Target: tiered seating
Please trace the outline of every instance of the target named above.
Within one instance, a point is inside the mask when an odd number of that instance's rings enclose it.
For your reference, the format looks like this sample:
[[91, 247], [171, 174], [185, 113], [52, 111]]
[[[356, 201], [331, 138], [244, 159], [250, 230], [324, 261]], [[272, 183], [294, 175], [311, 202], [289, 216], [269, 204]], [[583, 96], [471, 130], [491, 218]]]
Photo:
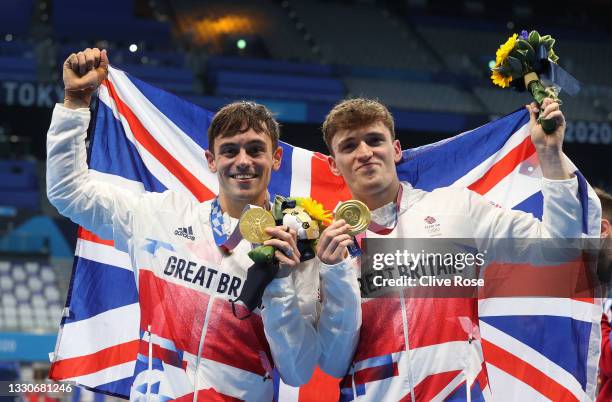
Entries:
[[[481, 75], [488, 69], [488, 61], [494, 59], [496, 50], [507, 38], [510, 34], [499, 32], [474, 29], [462, 28], [451, 28], [435, 24], [418, 24], [417, 29], [425, 40], [445, 61], [449, 69], [473, 75]], [[561, 36], [555, 44], [556, 53], [560, 55], [559, 64], [573, 74], [578, 80], [595, 84], [612, 85], [612, 76], [609, 72], [609, 66], [612, 62], [612, 46], [609, 41], [602, 41], [595, 38], [577, 41]]]
[[[488, 31], [483, 26], [471, 30], [467, 22], [450, 21], [443, 18], [418, 18], [417, 29], [430, 46], [444, 59], [448, 68], [452, 71], [481, 77], [480, 85], [474, 88], [475, 95], [483, 102], [490, 113], [497, 114], [505, 114], [532, 100], [528, 94], [521, 94], [508, 90], [501, 90], [492, 86], [488, 78], [488, 61], [494, 59], [496, 49], [506, 40], [508, 33]], [[560, 57], [560, 65], [575, 76], [580, 81], [591, 84], [612, 86], [612, 75], [610, 75], [608, 66], [612, 63], [612, 47], [610, 43], [592, 35], [579, 40], [573, 39], [562, 33], [558, 36], [555, 48]], [[606, 97], [591, 96], [587, 93], [582, 93], [574, 98], [562, 93], [566, 117], [573, 120], [606, 121], [607, 117], [608, 102]], [[602, 107], [598, 109], [596, 99]]]
[[605, 111], [606, 113], [607, 111], [608, 120], [612, 121], [612, 94], [607, 94], [609, 95], [602, 95], [597, 97], [601, 105]]
[[311, 64], [303, 64], [252, 59], [232, 58], [212, 58], [209, 63], [208, 70], [208, 78], [215, 90], [215, 94], [232, 97], [267, 98], [274, 98], [295, 99], [309, 101], [321, 101], [336, 102], [344, 96], [344, 86], [340, 80], [332, 77], [332, 70], [328, 67]]
[[304, 21], [306, 28], [313, 34], [315, 41], [319, 46], [323, 57], [329, 62], [340, 64], [434, 71], [439, 70], [440, 66], [436, 61], [420, 43], [418, 38], [409, 31], [406, 27], [374, 5], [356, 4], [347, 5], [332, 3], [301, 0], [290, 0], [290, 5], [294, 7], [299, 18]]
[[578, 41], [564, 38], [558, 40], [554, 47], [560, 56], [559, 64], [574, 75], [578, 80], [592, 84], [612, 86], [612, 75], [610, 72], [610, 65], [612, 65], [612, 46], [609, 39], [603, 42], [597, 41]]
[[385, 104], [392, 107], [410, 109], [423, 110], [446, 111], [461, 113], [480, 113], [482, 109], [469, 93], [444, 84], [386, 80], [364, 79], [345, 79], [350, 96], [364, 96], [372, 98], [377, 98]]
[[509, 113], [533, 101], [531, 95], [527, 92], [522, 93], [508, 89], [504, 90], [494, 87], [488, 88], [480, 87], [474, 89], [475, 94], [483, 103], [488, 113], [501, 116]]
[[4, 56], [0, 56], [0, 80], [5, 81], [37, 81], [36, 60], [32, 57]]
[[171, 67], [180, 68], [187, 68], [186, 55], [184, 52], [176, 51], [144, 50], [139, 50], [136, 52], [131, 52], [124, 48], [120, 49], [112, 49], [111, 62], [122, 64], [145, 64], [149, 66]]
[[[105, 48], [108, 52], [111, 64], [116, 66], [125, 65], [145, 65], [150, 68], [157, 67], [171, 67], [175, 68], [186, 69], [187, 65], [185, 52], [174, 50], [159, 50], [139, 49], [135, 52], [129, 52], [127, 44], [119, 44], [107, 41]], [[84, 41], [82, 42], [64, 42], [58, 46], [57, 51], [58, 60], [64, 60], [71, 54], [79, 51], [85, 48], [100, 45], [92, 41]]]
[[37, 81], [37, 68], [33, 46], [31, 43], [18, 39], [14, 39], [10, 41], [0, 40], [0, 80], [5, 81]]
[[495, 57], [496, 49], [508, 38], [505, 32], [492, 32], [476, 30], [446, 28], [442, 26], [434, 25], [417, 25], [417, 30], [428, 44], [445, 62], [447, 68], [456, 73], [461, 73], [470, 75], [481, 76], [488, 71], [488, 62]]
[[[485, 105], [490, 113], [501, 115], [509, 113], [524, 105], [533, 101], [530, 94], [527, 92], [521, 93], [510, 90], [502, 90], [495, 88], [474, 88], [475, 93]], [[582, 96], [573, 97], [567, 95], [562, 96], [563, 104], [562, 108], [566, 117], [571, 120], [606, 121], [606, 115], [601, 111], [593, 107], [593, 98]]]
[[33, 57], [34, 53], [34, 46], [30, 42], [18, 39], [14, 39], [10, 41], [0, 41], [0, 55], [5, 56], [30, 57], [29, 58]]
[[60, 296], [55, 272], [51, 266], [34, 262], [21, 263], [6, 261], [0, 261], [0, 331], [5, 330], [37, 331], [54, 332], [57, 328], [60, 321], [63, 301]]
[[169, 23], [134, 18], [133, 2], [121, 0], [107, 0], [103, 4], [94, 2], [76, 2], [72, 0], [53, 0], [53, 21], [54, 33], [58, 38], [71, 39], [76, 36], [82, 39], [103, 39], [130, 42], [142, 40], [150, 41], [159, 44], [166, 44], [170, 42], [171, 36]]
[[584, 120], [598, 122], [609, 121], [606, 113], [595, 107], [594, 101], [596, 99], [579, 95], [574, 97], [568, 96], [562, 96], [563, 106], [562, 106], [564, 113], [568, 119], [579, 120]]
[[[148, 50], [139, 50], [133, 53], [127, 50], [127, 45], [122, 46], [111, 42], [107, 48], [110, 61], [113, 66], [121, 69], [146, 82], [174, 93], [185, 94], [194, 93], [196, 81], [192, 70], [186, 67], [186, 53], [176, 51]], [[72, 53], [77, 52], [87, 47], [95, 46], [94, 42], [89, 41], [84, 43], [66, 42], [59, 46], [57, 52], [59, 60], [64, 60]]]
[[35, 163], [23, 160], [0, 160], [0, 205], [13, 206], [20, 208], [39, 209], [39, 204], [38, 178]]
[[193, 72], [189, 69], [185, 68], [171, 67], [154, 66], [124, 63], [124, 64], [115, 65], [119, 68], [146, 82], [158, 87], [165, 89], [174, 93], [193, 93], [195, 82]]

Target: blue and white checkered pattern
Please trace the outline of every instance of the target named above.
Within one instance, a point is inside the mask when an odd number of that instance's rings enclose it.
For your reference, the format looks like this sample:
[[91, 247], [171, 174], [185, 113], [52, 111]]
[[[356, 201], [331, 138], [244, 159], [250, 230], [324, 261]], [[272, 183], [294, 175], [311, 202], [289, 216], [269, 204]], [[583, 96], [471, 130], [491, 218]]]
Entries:
[[215, 241], [217, 246], [221, 247], [227, 242], [228, 238], [227, 234], [224, 230], [224, 223], [223, 214], [219, 203], [216, 197], [212, 202], [211, 208], [210, 219], [211, 224]]

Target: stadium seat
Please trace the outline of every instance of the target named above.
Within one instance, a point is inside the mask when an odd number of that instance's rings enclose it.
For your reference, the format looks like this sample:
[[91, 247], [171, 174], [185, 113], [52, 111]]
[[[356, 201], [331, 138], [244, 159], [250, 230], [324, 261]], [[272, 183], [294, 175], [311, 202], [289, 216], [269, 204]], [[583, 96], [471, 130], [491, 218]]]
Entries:
[[46, 298], [49, 302], [58, 302], [59, 300], [59, 291], [54, 287], [48, 287], [44, 289], [43, 293]]
[[52, 267], [45, 265], [41, 266], [40, 262], [36, 261], [17, 262], [5, 261], [0, 261], [1, 270], [0, 275], [0, 330], [21, 330], [25, 331], [40, 330], [50, 332], [56, 331], [61, 314], [60, 294], [57, 286], [55, 273]]
[[33, 311], [29, 304], [20, 304], [17, 309], [19, 317], [24, 317], [29, 318], [31, 319], [33, 315]]
[[42, 294], [42, 292], [40, 293], [33, 293], [31, 301], [33, 306], [37, 309], [41, 309], [43, 311], [47, 311], [43, 308], [46, 306], [46, 300]]
[[29, 302], [31, 294], [30, 290], [28, 289], [26, 285], [22, 284], [18, 284], [15, 286], [14, 293], [16, 298], [18, 302]]
[[5, 316], [4, 321], [4, 325], [6, 329], [10, 330], [12, 329], [13, 330], [17, 328], [18, 326], [18, 321], [16, 316]]
[[2, 301], [2, 305], [6, 308], [12, 308], [16, 306], [17, 305], [17, 301], [15, 297], [12, 293], [13, 292], [5, 291], [2, 289], [3, 290]]
[[32, 276], [28, 279], [27, 284], [32, 293], [39, 292], [43, 289], [43, 284], [41, 280], [37, 277], [36, 276]]
[[23, 282], [24, 282], [27, 276], [25, 269], [20, 265], [14, 265], [12, 271], [11, 271], [13, 279], [14, 279], [16, 283]]
[[15, 306], [4, 306], [3, 311], [4, 317], [7, 319], [14, 318], [16, 319], [18, 315], [18, 313]]
[[5, 276], [1, 276], [3, 277], [0, 277], [0, 289], [5, 296], [7, 292], [12, 291], [14, 284], [12, 277]]
[[34, 275], [38, 273], [39, 268], [39, 264], [36, 262], [26, 262], [25, 265], [24, 264], [26, 270], [29, 275]]
[[10, 267], [10, 263], [6, 261], [0, 261], [0, 274], [3, 273], [9, 272]]
[[40, 276], [42, 280], [46, 283], [55, 282], [56, 278], [56, 277], [55, 273], [51, 267], [47, 266], [43, 266], [42, 268], [41, 266]]

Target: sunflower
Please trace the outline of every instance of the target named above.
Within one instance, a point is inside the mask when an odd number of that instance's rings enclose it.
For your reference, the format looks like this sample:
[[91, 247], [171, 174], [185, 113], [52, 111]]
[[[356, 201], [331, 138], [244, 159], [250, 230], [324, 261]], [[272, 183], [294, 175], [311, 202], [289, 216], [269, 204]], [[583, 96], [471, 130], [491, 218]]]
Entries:
[[300, 199], [300, 204], [309, 215], [315, 220], [319, 221], [325, 225], [329, 225], [332, 221], [332, 213], [324, 208], [322, 204], [313, 199], [309, 197], [305, 197]]
[[515, 32], [503, 45], [502, 44], [496, 52], [496, 63], [495, 67], [492, 71], [491, 78], [494, 84], [504, 88], [508, 87], [512, 80], [512, 76], [507, 76], [494, 69], [498, 68], [501, 67], [508, 57], [511, 51], [515, 48], [517, 41], [518, 36]]
[[499, 48], [496, 52], [496, 66], [500, 66], [505, 60], [516, 45], [518, 35], [515, 33], [502, 45]]
[[497, 71], [493, 70], [492, 73], [491, 78], [494, 84], [499, 86], [503, 88], [509, 87], [510, 83], [512, 80], [512, 76], [507, 76]]

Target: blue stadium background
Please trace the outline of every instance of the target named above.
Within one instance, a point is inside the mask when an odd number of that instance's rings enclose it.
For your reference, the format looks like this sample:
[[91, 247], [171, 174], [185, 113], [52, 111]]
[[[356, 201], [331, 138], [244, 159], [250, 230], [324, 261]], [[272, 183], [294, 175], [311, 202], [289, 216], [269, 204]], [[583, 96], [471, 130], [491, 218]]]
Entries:
[[[62, 101], [61, 63], [72, 52], [95, 46], [108, 49], [111, 63], [142, 79], [214, 111], [234, 99], [252, 99], [267, 105], [279, 116], [284, 141], [306, 148], [325, 152], [319, 125], [334, 103], [348, 96], [374, 96], [390, 107], [395, 117], [399, 137], [405, 147], [428, 143], [468, 130], [519, 108], [531, 100], [528, 95], [494, 87], [489, 80], [489, 66], [497, 48], [511, 33], [530, 28], [554, 35], [561, 65], [582, 82], [582, 91], [575, 97], [562, 96], [568, 124], [565, 150], [592, 183], [610, 190], [612, 183], [610, 160], [612, 146], [612, 53], [611, 31], [612, 4], [611, 0], [515, 2], [424, 0], [385, 1], [381, 0], [216, 0], [108, 0], [101, 2], [62, 0], [1, 0], [0, 5], [0, 380], [45, 378], [48, 367], [47, 353], [53, 349], [72, 264], [76, 228], [49, 206], [44, 194], [45, 136], [54, 103]], [[82, 393], [64, 399], [87, 400]]]

